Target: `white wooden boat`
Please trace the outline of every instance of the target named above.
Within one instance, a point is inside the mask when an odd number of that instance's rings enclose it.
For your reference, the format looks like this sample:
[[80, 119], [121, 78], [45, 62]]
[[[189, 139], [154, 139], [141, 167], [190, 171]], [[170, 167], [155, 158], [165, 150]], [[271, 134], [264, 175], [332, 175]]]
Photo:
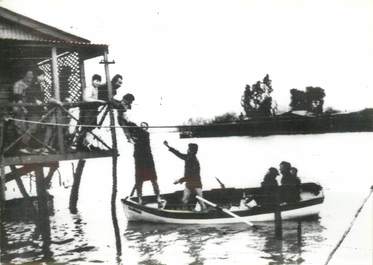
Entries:
[[181, 206], [180, 202], [182, 195], [182, 191], [166, 194], [162, 194], [163, 204], [160, 209], [157, 203], [155, 196], [143, 196], [143, 204], [138, 204], [138, 197], [125, 197], [122, 201], [126, 217], [131, 222], [147, 222], [160, 223], [183, 224], [216, 224], [237, 223], [242, 222], [241, 218], [234, 218], [220, 209], [224, 208], [250, 222], [274, 221], [274, 212], [276, 208], [280, 209], [283, 220], [296, 219], [318, 215], [320, 207], [324, 200], [323, 190], [319, 184], [313, 183], [302, 183], [300, 191], [300, 200], [287, 203], [280, 201], [280, 205], [273, 203], [263, 203], [263, 192], [261, 188], [245, 188], [241, 189], [229, 188], [208, 190], [203, 192], [203, 197], [219, 206], [215, 208], [210, 208], [206, 211], [202, 212], [198, 210], [199, 205], [196, 206], [196, 199], [192, 200], [189, 206], [190, 210], [181, 210]]

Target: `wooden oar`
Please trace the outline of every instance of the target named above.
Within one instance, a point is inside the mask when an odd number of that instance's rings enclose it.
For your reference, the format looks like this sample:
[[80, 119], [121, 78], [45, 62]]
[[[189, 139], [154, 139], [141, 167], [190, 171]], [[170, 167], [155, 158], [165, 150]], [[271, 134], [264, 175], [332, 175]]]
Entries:
[[222, 189], [225, 189], [225, 185], [218, 179], [220, 178], [215, 177], [215, 178], [219, 183]]
[[207, 200], [197, 195], [196, 194], [196, 198], [201, 201], [213, 207], [222, 211], [235, 218], [236, 218], [250, 226], [254, 226], [255, 225], [251, 222], [246, 220], [240, 216], [237, 215], [227, 209], [220, 207], [214, 203]]

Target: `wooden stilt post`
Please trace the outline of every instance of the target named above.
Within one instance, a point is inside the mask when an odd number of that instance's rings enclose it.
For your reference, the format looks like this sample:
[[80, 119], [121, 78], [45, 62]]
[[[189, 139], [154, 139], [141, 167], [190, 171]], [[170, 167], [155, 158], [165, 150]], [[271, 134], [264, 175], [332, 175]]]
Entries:
[[[59, 83], [58, 66], [58, 62], [57, 49], [56, 47], [52, 47], [51, 54], [52, 69], [53, 83], [54, 93], [55, 98], [57, 101], [61, 101], [60, 96], [60, 87]], [[65, 152], [63, 134], [63, 129], [60, 125], [57, 128], [57, 134], [59, 149], [60, 152], [63, 153]], [[61, 124], [62, 116], [61, 109], [57, 107], [57, 123]]]
[[72, 187], [70, 195], [69, 208], [71, 213], [77, 213], [77, 205], [79, 194], [79, 189], [82, 175], [86, 160], [79, 160], [76, 171], [74, 173], [74, 178]]
[[4, 167], [3, 160], [4, 156], [3, 155], [4, 133], [5, 132], [3, 119], [1, 119], [0, 122], [0, 226], [1, 230], [0, 241], [1, 249], [4, 250], [7, 245], [7, 236], [5, 228], [3, 224], [5, 213], [5, 186], [6, 180]]
[[302, 223], [299, 219], [298, 221], [297, 226], [297, 241], [299, 248], [301, 247], [302, 243]]
[[36, 180], [36, 186], [38, 202], [38, 211], [37, 222], [38, 230], [41, 234], [43, 242], [43, 252], [47, 253], [51, 252], [49, 248], [51, 243], [50, 232], [50, 224], [48, 206], [48, 196], [45, 185], [44, 180], [44, 176], [43, 167], [40, 165], [35, 165], [35, 171], [34, 169]]
[[[111, 207], [111, 211], [113, 224], [116, 243], [117, 257], [121, 256], [122, 251], [121, 250], [121, 245], [120, 232], [117, 219], [116, 212], [116, 207], [117, 185], [117, 140], [116, 136], [114, 115], [113, 110], [111, 106], [109, 106], [110, 113], [110, 119], [112, 143], [113, 156], [112, 157], [112, 171], [113, 181], [112, 188]], [[108, 99], [111, 100], [113, 99], [112, 87], [111, 82], [108, 64], [110, 63], [108, 60], [108, 51], [104, 51], [104, 62], [106, 79], [108, 90]]]
[[0, 186], [1, 184], [0, 191], [0, 217], [2, 217], [4, 213], [5, 205], [5, 192], [6, 188], [5, 185], [6, 181], [5, 176], [4, 166], [2, 160], [3, 160], [0, 156]]
[[4, 123], [2, 118], [0, 121], [0, 196], [1, 210], [0, 214], [3, 214], [3, 208], [5, 201], [5, 183], [6, 183], [4, 167], [3, 162], [4, 157], [3, 153], [4, 137]]
[[45, 184], [48, 190], [51, 186], [51, 184], [52, 178], [55, 172], [59, 167], [59, 163], [57, 161], [56, 163], [50, 164], [49, 165], [49, 171], [46, 177], [45, 178]]
[[[3, 161], [2, 155], [2, 151], [0, 151], [1, 152], [0, 161], [0, 180], [1, 184], [0, 213], [0, 242], [1, 250], [4, 252], [8, 244], [7, 235], [3, 222], [4, 222], [5, 212], [5, 173], [3, 164], [2, 159]], [[2, 138], [1, 134], [0, 138]]]
[[283, 236], [282, 229], [282, 219], [280, 205], [280, 192], [278, 192], [276, 198], [276, 203], [274, 215], [275, 219], [275, 238], [278, 239], [282, 239], [282, 234]]

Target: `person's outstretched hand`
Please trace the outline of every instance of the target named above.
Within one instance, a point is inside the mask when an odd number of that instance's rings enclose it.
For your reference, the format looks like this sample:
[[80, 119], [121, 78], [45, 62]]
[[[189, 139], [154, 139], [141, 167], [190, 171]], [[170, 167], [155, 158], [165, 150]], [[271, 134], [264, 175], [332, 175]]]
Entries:
[[168, 142], [165, 140], [163, 143], [165, 146], [169, 148]]

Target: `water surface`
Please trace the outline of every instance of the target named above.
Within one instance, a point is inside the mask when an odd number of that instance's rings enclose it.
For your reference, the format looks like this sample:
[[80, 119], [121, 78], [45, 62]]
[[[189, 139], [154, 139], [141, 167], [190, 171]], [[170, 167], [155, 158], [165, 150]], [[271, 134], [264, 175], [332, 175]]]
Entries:
[[[200, 148], [198, 155], [201, 164], [204, 189], [220, 187], [215, 178], [216, 176], [228, 187], [254, 187], [260, 183], [267, 168], [271, 166], [277, 166], [283, 160], [289, 161], [298, 168], [300, 177], [305, 181], [317, 181], [325, 187], [325, 201], [319, 218], [300, 222], [286, 221], [283, 225], [284, 237], [282, 241], [274, 239], [274, 228], [272, 223], [261, 223], [258, 229], [249, 228], [245, 224], [204, 226], [180, 225], [127, 224], [119, 199], [129, 194], [134, 184], [134, 170], [131, 145], [119, 136], [118, 187], [117, 212], [121, 234], [122, 256], [116, 257], [115, 241], [110, 210], [111, 182], [111, 158], [87, 160], [86, 166], [82, 180], [77, 214], [70, 214], [67, 208], [70, 189], [72, 183], [71, 162], [62, 162], [60, 182], [57, 174], [54, 180], [51, 192], [55, 197], [55, 213], [51, 218], [51, 239], [59, 244], [52, 244], [47, 256], [51, 264], [114, 263], [129, 264], [311, 264], [323, 264], [331, 251], [349, 225], [356, 211], [369, 192], [369, 188], [372, 184], [371, 155], [373, 148], [373, 133], [363, 133], [254, 137], [233, 137], [190, 139], [179, 139], [176, 134], [160, 133], [156, 130], [152, 135], [152, 145], [161, 191], [168, 192], [182, 189], [183, 185], [172, 185], [173, 181], [183, 175], [183, 162], [168, 152], [162, 144], [162, 140], [168, 140], [171, 145], [185, 152], [188, 142], [197, 142]], [[350, 234], [335, 256], [330, 264], [371, 264], [372, 258], [372, 200], [370, 199], [355, 224]], [[33, 221], [23, 221], [5, 222], [9, 245], [7, 250], [2, 252], [2, 261], [20, 264], [43, 260], [46, 254], [41, 249], [42, 243], [41, 238], [35, 235], [35, 226]], [[144, 183], [144, 194], [152, 194], [152, 189], [150, 183]], [[17, 193], [10, 184], [6, 193], [10, 197]]]

